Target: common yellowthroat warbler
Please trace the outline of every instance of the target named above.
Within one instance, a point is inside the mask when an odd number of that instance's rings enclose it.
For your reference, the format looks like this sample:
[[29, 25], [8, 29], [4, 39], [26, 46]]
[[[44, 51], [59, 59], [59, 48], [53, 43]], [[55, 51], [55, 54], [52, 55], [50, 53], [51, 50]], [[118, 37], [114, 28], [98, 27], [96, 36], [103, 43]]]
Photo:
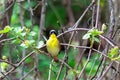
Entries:
[[56, 31], [54, 30], [52, 30], [51, 29], [49, 38], [46, 43], [47, 50], [51, 55], [54, 59], [54, 61], [58, 62], [56, 61], [58, 61], [57, 56], [60, 50], [60, 46], [58, 38], [57, 40]]

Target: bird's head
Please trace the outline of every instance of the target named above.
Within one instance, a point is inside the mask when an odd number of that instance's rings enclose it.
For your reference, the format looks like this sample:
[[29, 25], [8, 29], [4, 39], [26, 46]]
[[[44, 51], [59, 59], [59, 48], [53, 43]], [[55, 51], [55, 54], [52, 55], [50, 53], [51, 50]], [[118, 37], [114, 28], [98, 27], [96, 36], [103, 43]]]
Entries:
[[50, 35], [53, 34], [57, 35], [56, 34], [56, 31], [54, 30], [50, 30]]
[[57, 35], [55, 30], [50, 30], [50, 34], [49, 32], [50, 36], [51, 37], [56, 37], [56, 35]]

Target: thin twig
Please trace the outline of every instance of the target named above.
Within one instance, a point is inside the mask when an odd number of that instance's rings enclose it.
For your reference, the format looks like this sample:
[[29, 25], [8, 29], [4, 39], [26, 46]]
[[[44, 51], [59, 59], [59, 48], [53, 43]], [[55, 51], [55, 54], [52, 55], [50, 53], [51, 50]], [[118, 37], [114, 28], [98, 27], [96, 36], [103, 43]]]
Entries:
[[66, 9], [68, 17], [68, 22], [71, 27], [75, 22], [75, 20], [71, 7], [71, 0], [63, 0], [63, 3]]
[[26, 59], [34, 53], [34, 51], [31, 52], [20, 61], [19, 63], [15, 64], [15, 67], [14, 67], [4, 74], [4, 76], [0, 77], [0, 80], [3, 79], [13, 71], [21, 65]]
[[[25, 26], [24, 21], [24, 15], [23, 10], [21, 6], [19, 6], [20, 8], [20, 18], [21, 28], [24, 28], [24, 24]], [[24, 68], [25, 66], [23, 61], [22, 65], [21, 69], [22, 67], [21, 72], [21, 77], [24, 76]], [[22, 58], [24, 58], [26, 54], [26, 50], [25, 47], [22, 53]], [[21, 5], [23, 3], [17, 3]], [[19, 78], [21, 79], [19, 80], [25, 80], [23, 79]], [[25, 38], [26, 38], [26, 37], [25, 36]]]
[[95, 28], [98, 28], [98, 23], [99, 17], [100, 5], [100, 0], [98, 0], [97, 10], [96, 21]]
[[94, 4], [92, 8], [92, 21], [91, 25], [92, 23], [92, 29], [95, 25], [95, 21], [96, 9], [96, 4]]
[[17, 0], [13, 0], [13, 3], [7, 7], [4, 11], [0, 13], [0, 16], [6, 15], [5, 14], [9, 9], [11, 9], [11, 8], [14, 4], [16, 1]]
[[63, 24], [62, 20], [56, 8], [53, 3], [49, 0], [48, 1], [48, 5], [49, 3], [50, 7], [59, 21], [62, 26]]
[[49, 66], [49, 71], [48, 80], [51, 80], [51, 73], [52, 65], [54, 60], [53, 58]]
[[[93, 65], [92, 63], [91, 69], [89, 73], [88, 77], [90, 80], [90, 76], [92, 72], [92, 71], [94, 68], [96, 61], [98, 61], [99, 57], [99, 53], [96, 53], [97, 55], [94, 60]], [[98, 51], [100, 51], [100, 48], [101, 44], [99, 44]], [[97, 71], [97, 70], [96, 69], [96, 71]]]
[[93, 80], [96, 76], [98, 72], [103, 61], [103, 58], [102, 58], [99, 64], [94, 76], [89, 80]]
[[[62, 62], [59, 70], [59, 71], [57, 75], [56, 80], [59, 80], [61, 74], [64, 67], [64, 64]], [[65, 61], [65, 59], [67, 52], [66, 50], [67, 46], [64, 46], [65, 52], [64, 59], [63, 57], [64, 60], [62, 61]], [[62, 39], [65, 44], [65, 40], [63, 35], [62, 34]], [[59, 23], [59, 25], [60, 25], [60, 24]]]
[[[33, 15], [33, 10], [31, 6], [29, 8], [31, 15], [32, 17]], [[28, 4], [30, 5], [30, 0], [28, 0]]]
[[110, 63], [107, 69], [106, 68], [106, 72], [105, 70], [103, 74], [101, 77], [95, 80], [102, 80], [102, 79], [109, 70], [111, 67], [113, 63], [114, 62]]
[[[77, 28], [79, 24], [89, 9], [95, 2], [95, 0], [86, 8], [86, 9], [81, 16], [77, 21], [72, 28]], [[72, 41], [73, 37], [75, 33], [76, 32], [72, 32], [71, 37], [70, 35], [69, 43], [67, 44], [70, 44]], [[65, 57], [66, 56], [65, 58], [67, 58], [68, 55], [67, 54], [70, 46], [68, 45], [66, 51]], [[66, 72], [65, 76], [67, 74]], [[65, 60], [65, 59], [64, 58], [64, 60]], [[66, 60], [66, 61], [67, 61], [68, 60]]]
[[[83, 28], [78, 28], [74, 29], [68, 30], [58, 35], [57, 37], [59, 37], [67, 33], [74, 31], [87, 31], [91, 29]], [[98, 35], [112, 46], [113, 47], [118, 45], [115, 43], [110, 39], [102, 35]]]
[[12, 67], [16, 67], [17, 66], [12, 63], [6, 60], [4, 60], [0, 59], [0, 62], [4, 62], [12, 66]]
[[[11, 80], [6, 76], [5, 78], [8, 80]], [[1, 73], [4, 77], [4, 73], [2, 72]]]
[[86, 47], [80, 54], [78, 63], [76, 65], [76, 69], [78, 70], [79, 65], [82, 59], [83, 55], [86, 50]]
[[77, 27], [87, 12], [95, 3], [97, 1], [95, 0], [93, 1], [92, 1], [88, 7], [86, 9], [78, 20], [73, 27], [73, 28], [77, 28]]
[[108, 0], [109, 6], [110, 18], [110, 25], [108, 34], [110, 38], [111, 37], [112, 39], [114, 29], [115, 23], [114, 8], [113, 5], [113, 1], [112, 0]]
[[79, 80], [83, 72], [90, 60], [91, 52], [93, 50], [90, 49], [88, 57], [86, 62], [81, 72], [78, 76], [78, 78]]
[[57, 37], [59, 37], [67, 33], [75, 31], [87, 31], [91, 29], [85, 28], [74, 28], [76, 29], [71, 29], [64, 32], [58, 35]]
[[[87, 12], [93, 5], [96, 1], [97, 0], [95, 0], [92, 2], [91, 3], [86, 9], [81, 16], [77, 21], [72, 28], [74, 28], [74, 29], [78, 27], [79, 24]], [[73, 31], [72, 33], [69, 41], [69, 45], [70, 44], [72, 40], [75, 33]], [[68, 45], [67, 50], [69, 47]]]
[[[115, 25], [114, 8], [113, 8], [113, 3], [112, 0], [108, 0], [108, 3], [109, 3], [109, 11], [110, 11], [110, 26], [108, 31], [108, 37], [109, 39], [114, 39], [112, 38], [113, 32], [114, 31], [114, 25]], [[105, 72], [103, 73], [104, 68], [102, 68], [102, 72], [101, 72], [101, 75], [100, 75], [101, 77], [98, 77], [98, 80], [101, 80], [103, 78], [103, 76], [105, 76], [106, 73]], [[105, 51], [106, 54], [107, 55], [108, 52], [108, 49], [109, 49], [109, 44], [108, 43], [106, 44], [104, 51]], [[103, 61], [104, 63], [103, 64], [105, 64], [106, 63], [106, 56]], [[109, 65], [108, 69], [111, 67], [113, 62]], [[107, 42], [109, 41], [110, 42], [110, 40], [107, 41]], [[112, 46], [114, 46], [113, 43]], [[106, 65], [103, 65], [105, 67]], [[106, 72], [107, 72], [107, 69]], [[102, 76], [101, 75], [102, 75]]]
[[60, 59], [59, 60], [60, 62], [64, 64], [67, 68], [72, 69], [72, 67], [70, 67], [67, 63]]
[[22, 79], [23, 79], [29, 75], [34, 69], [34, 67], [30, 70], [28, 70], [30, 71], [21, 78]]
[[56, 78], [56, 80], [59, 80], [60, 75], [64, 66], [64, 64], [62, 62], [58, 73], [58, 74]]
[[7, 41], [9, 41], [14, 39], [16, 38], [7, 38], [9, 39], [4, 39], [0, 40], [0, 43]]
[[[39, 25], [40, 23], [39, 27], [38, 36], [38, 44], [39, 42], [42, 38], [43, 32], [45, 26], [45, 22], [46, 8], [46, 0], [42, 0], [42, 6], [41, 11]], [[39, 75], [38, 70], [38, 54], [35, 54], [35, 60], [34, 64], [35, 70], [35, 75], [34, 80], [36, 80], [36, 76]]]
[[114, 69], [112, 66], [112, 68], [115, 72], [112, 73], [113, 76], [111, 76], [111, 80], [117, 80], [117, 75], [119, 72], [119, 70], [120, 64], [116, 64]]

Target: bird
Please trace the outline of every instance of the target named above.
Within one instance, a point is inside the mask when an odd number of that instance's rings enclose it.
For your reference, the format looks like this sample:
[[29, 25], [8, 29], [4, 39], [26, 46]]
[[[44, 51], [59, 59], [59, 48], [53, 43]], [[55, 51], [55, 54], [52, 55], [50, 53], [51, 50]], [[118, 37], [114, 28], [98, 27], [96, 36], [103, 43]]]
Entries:
[[53, 58], [55, 62], [58, 62], [58, 58], [57, 57], [59, 53], [60, 49], [60, 44], [56, 34], [56, 31], [54, 30], [50, 30], [50, 34], [49, 32], [50, 35], [49, 38], [46, 42], [46, 45], [48, 53], [50, 53], [50, 54]]

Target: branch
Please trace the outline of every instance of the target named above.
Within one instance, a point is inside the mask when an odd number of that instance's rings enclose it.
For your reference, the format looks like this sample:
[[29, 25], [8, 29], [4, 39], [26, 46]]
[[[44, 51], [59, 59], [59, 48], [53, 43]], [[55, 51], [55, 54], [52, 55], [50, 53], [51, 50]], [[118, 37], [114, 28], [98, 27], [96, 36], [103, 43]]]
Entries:
[[16, 67], [16, 65], [6, 60], [4, 60], [0, 59], [0, 62], [4, 62], [12, 66], [12, 67]]
[[13, 3], [6, 8], [3, 12], [0, 12], [0, 16], [6, 15], [5, 14], [6, 12], [10, 10], [8, 9], [12, 9], [10, 8], [13, 7], [13, 6], [16, 1], [17, 0], [13, 0]]
[[98, 0], [97, 10], [96, 21], [95, 28], [99, 27], [98, 26], [99, 15], [100, 7], [100, 0]]
[[[35, 52], [33, 51], [31, 52], [26, 56], [18, 63], [16, 64], [14, 64], [13, 68], [9, 70], [9, 71], [4, 74], [4, 76], [0, 77], [0, 80], [4, 79], [4, 78], [12, 72], [17, 68], [29, 57]], [[8, 62], [8, 64], [9, 64], [9, 63]], [[12, 65], [13, 65], [13, 64], [12, 63]]]
[[51, 74], [52, 64], [54, 60], [53, 58], [49, 66], [49, 71], [48, 80], [52, 79], [51, 78]]
[[4, 39], [0, 40], [0, 43], [7, 41], [9, 41], [14, 39], [16, 38], [7, 38], [9, 39]]
[[[74, 29], [68, 30], [58, 35], [57, 37], [59, 37], [70, 32], [77, 31], [87, 31], [91, 29], [83, 28], [76, 28]], [[113, 47], [116, 46], [118, 46], [117, 43], [116, 43], [107, 37], [103, 36], [104, 35], [99, 35], [99, 37], [101, 37], [103, 39]]]
[[78, 76], [78, 78], [79, 80], [83, 72], [87, 66], [90, 60], [91, 52], [93, 50], [90, 49], [88, 57], [86, 62], [82, 70], [81, 71], [81, 72]]
[[108, 35], [111, 39], [113, 34], [115, 23], [115, 19], [114, 12], [113, 1], [112, 0], [108, 0], [109, 5], [110, 17], [110, 25], [108, 34], [110, 35]]
[[68, 16], [68, 25], [72, 26], [75, 22], [75, 20], [71, 7], [71, 0], [63, 0], [63, 3], [66, 9], [66, 11], [68, 15], [67, 18]]
[[91, 3], [86, 9], [78, 20], [73, 27], [73, 28], [77, 28], [77, 27], [87, 12], [91, 7], [95, 4], [96, 0], [93, 0]]
[[102, 80], [102, 79], [109, 70], [111, 67], [113, 63], [114, 62], [110, 63], [107, 69], [106, 68], [106, 72], [105, 70], [103, 74], [101, 77], [95, 80]]

